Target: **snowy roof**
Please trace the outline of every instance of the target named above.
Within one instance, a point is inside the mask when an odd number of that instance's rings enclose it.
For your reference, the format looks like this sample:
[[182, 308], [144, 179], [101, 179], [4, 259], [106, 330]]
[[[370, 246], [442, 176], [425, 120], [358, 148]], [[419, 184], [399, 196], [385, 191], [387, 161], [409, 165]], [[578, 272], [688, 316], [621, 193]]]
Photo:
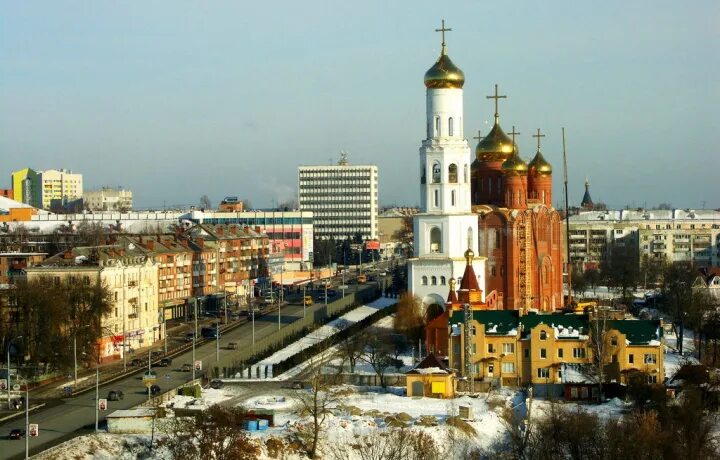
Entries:
[[118, 410], [113, 412], [106, 416], [106, 418], [120, 418], [143, 417], [150, 417], [154, 416], [155, 412], [154, 408], [136, 408], [138, 409]]
[[[519, 313], [517, 310], [474, 310], [472, 314], [473, 319], [479, 323], [485, 325], [485, 334], [507, 335], [512, 331], [517, 329]], [[464, 323], [464, 313], [461, 309], [453, 312], [450, 321], [451, 324]]]
[[539, 324], [545, 324], [553, 328], [555, 337], [559, 339], [579, 339], [587, 333], [588, 319], [587, 315], [557, 313], [547, 314], [537, 314], [531, 313], [520, 318], [520, 322], [523, 326], [523, 335], [526, 336], [535, 327]]
[[720, 220], [720, 211], [716, 210], [694, 210], [690, 209], [656, 210], [633, 209], [631, 210], [610, 210], [581, 212], [576, 215], [570, 216], [570, 222], [575, 223], [599, 221], [637, 221], [638, 223], [650, 220], [669, 220], [673, 221], [684, 220], [711, 220], [716, 221]]
[[631, 345], [642, 345], [659, 346], [663, 335], [663, 331], [659, 320], [617, 320], [610, 322], [610, 327], [624, 334]]
[[409, 374], [422, 374], [426, 375], [435, 374], [450, 374], [451, 372], [440, 360], [435, 354], [429, 354], [411, 370], [406, 373]]

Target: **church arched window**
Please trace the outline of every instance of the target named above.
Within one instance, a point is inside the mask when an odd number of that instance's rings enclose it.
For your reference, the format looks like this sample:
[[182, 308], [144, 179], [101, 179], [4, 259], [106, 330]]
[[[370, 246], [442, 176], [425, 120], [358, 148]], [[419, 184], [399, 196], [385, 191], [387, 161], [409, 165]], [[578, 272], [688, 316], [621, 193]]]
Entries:
[[430, 232], [430, 253], [438, 253], [442, 252], [442, 238], [440, 229], [437, 227], [433, 227]]
[[453, 118], [451, 116], [448, 121], [448, 130], [449, 136], [453, 136], [454, 134]]
[[448, 177], [448, 181], [451, 183], [457, 183], [458, 181], [458, 176], [457, 165], [453, 163], [449, 165], [448, 172], [449, 176]]
[[440, 136], [441, 132], [441, 126], [440, 119], [439, 117], [435, 117], [435, 136], [438, 137]]
[[466, 183], [468, 182], [468, 166], [466, 163], [463, 168], [463, 182]]
[[421, 283], [422, 285], [426, 285], [428, 284], [428, 280], [427, 276], [422, 276]]
[[432, 183], [440, 183], [441, 181], [441, 167], [439, 162], [435, 162], [433, 163], [432, 172]]
[[434, 190], [434, 205], [436, 208], [439, 204], [439, 192], [438, 190]]
[[473, 231], [472, 227], [468, 227], [467, 230], [467, 248], [470, 249], [473, 247]]
[[426, 182], [426, 165], [423, 163], [421, 166], [421, 184], [425, 184]]
[[440, 284], [442, 285], [446, 285], [446, 277], [442, 276], [440, 278]]
[[431, 279], [431, 285], [437, 285], [437, 278], [436, 276], [432, 276]]

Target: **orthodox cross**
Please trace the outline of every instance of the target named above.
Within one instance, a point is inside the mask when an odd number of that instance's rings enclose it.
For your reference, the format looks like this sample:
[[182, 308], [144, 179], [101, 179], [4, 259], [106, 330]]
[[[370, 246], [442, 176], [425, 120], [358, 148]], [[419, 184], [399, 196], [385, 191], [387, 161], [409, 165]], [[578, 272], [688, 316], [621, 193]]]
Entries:
[[498, 92], [498, 86], [499, 85], [495, 84], [495, 94], [490, 96], [486, 96], [487, 99], [494, 99], [495, 101], [495, 118], [496, 124], [499, 119], [498, 102], [499, 99], [503, 98], [507, 98], [507, 96], [505, 95], [499, 95]]
[[441, 23], [442, 24], [440, 29], [435, 29], [436, 32], [441, 32], [442, 36], [442, 45], [443, 47], [446, 45], [445, 40], [445, 32], [453, 31], [452, 30], [451, 28], [446, 28], [445, 25], [444, 18]]
[[477, 136], [473, 137], [473, 139], [477, 139], [479, 141], [482, 139], [481, 130], [478, 130], [477, 134], [478, 134]]
[[515, 126], [513, 126], [512, 129], [513, 130], [509, 133], [512, 137], [513, 146], [515, 146], [515, 137], [516, 135], [520, 135], [521, 133], [515, 131]]
[[540, 145], [542, 136], [543, 137], [545, 137], [545, 135], [540, 133], [542, 132], [540, 130], [538, 127], [537, 132], [537, 133], [531, 136], [537, 138], [537, 150], [540, 151]]

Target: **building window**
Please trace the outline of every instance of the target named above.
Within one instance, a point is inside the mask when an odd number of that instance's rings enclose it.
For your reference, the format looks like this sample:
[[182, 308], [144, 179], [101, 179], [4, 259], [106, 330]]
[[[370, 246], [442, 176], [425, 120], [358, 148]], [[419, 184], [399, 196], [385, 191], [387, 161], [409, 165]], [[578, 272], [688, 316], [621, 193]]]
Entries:
[[644, 354], [644, 364], [656, 364], [656, 355], [654, 354]]
[[629, 364], [633, 364], [634, 362], [634, 354], [629, 354], [628, 357], [628, 362]]
[[527, 349], [524, 349], [524, 358], [528, 358], [530, 357], [529, 354], [530, 356], [529, 350], [530, 352], [529, 348], [525, 348]]
[[573, 358], [585, 358], [586, 356], [586, 352], [585, 348], [573, 348]]
[[428, 284], [428, 280], [427, 276], [423, 276], [421, 279], [421, 283], [422, 285], [426, 285]]
[[557, 351], [558, 358], [563, 358], [564, 356], [563, 348], [558, 348]]
[[439, 117], [435, 117], [435, 135], [436, 137], [440, 136], [440, 128], [441, 126]]
[[442, 252], [441, 233], [440, 229], [437, 227], [433, 227], [430, 232], [430, 253], [438, 253]]
[[502, 372], [505, 374], [511, 374], [515, 372], [515, 368], [514, 363], [510, 362], [505, 362], [503, 363], [502, 364]]
[[446, 277], [442, 276], [440, 278], [440, 284], [442, 285], [446, 285]]
[[506, 354], [511, 354], [515, 352], [515, 344], [513, 343], [503, 343], [503, 353]]
[[540, 331], [539, 337], [541, 341], [542, 339], [543, 341], [547, 339], [547, 335], [546, 331], [542, 330], [544, 331]]
[[440, 163], [438, 162], [434, 162], [432, 168], [432, 183], [440, 183], [441, 181], [441, 170]]
[[439, 203], [439, 192], [440, 191], [436, 190], [434, 192], [434, 206], [437, 207]]
[[451, 183], [456, 183], [458, 182], [457, 171], [457, 165], [453, 163], [449, 166], [448, 171], [449, 176], [448, 177], [448, 181]]
[[546, 359], [547, 357], [547, 350], [545, 348], [541, 348], [540, 351], [540, 359]]
[[436, 276], [432, 276], [431, 279], [431, 284], [433, 285], [437, 285], [437, 280]]
[[457, 191], [453, 190], [451, 192], [451, 206], [455, 206], [456, 204], [456, 192]]
[[495, 353], [494, 345], [491, 343], [489, 343], [488, 346], [488, 353]]
[[448, 121], [448, 125], [449, 129], [448, 134], [449, 132], [449, 136], [453, 136], [454, 134], [453, 118], [451, 116]]
[[538, 378], [543, 378], [548, 379], [549, 377], [549, 369], [547, 368], [538, 368], [537, 371], [538, 371], [537, 374]]
[[463, 177], [464, 181], [462, 182], [467, 183], [468, 181], [468, 166], [466, 163], [463, 168]]
[[611, 345], [613, 346], [617, 346], [618, 343], [617, 336], [612, 336], [611, 339]]
[[656, 375], [651, 374], [647, 376], [647, 380], [648, 384], [653, 384], [657, 383], [657, 375]]

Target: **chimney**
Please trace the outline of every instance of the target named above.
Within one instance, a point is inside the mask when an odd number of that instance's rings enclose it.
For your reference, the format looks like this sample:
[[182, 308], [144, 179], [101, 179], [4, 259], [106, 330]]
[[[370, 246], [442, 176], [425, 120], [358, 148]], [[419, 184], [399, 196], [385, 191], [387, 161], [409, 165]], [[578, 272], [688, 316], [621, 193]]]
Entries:
[[237, 234], [238, 232], [238, 226], [236, 225], [230, 225], [229, 227], [229, 231], [233, 234]]
[[154, 246], [155, 242], [154, 240], [148, 238], [145, 245], [148, 250], [154, 250]]
[[255, 232], [260, 233], [261, 233], [261, 231], [260, 226], [255, 226]]
[[220, 226], [217, 226], [215, 229], [215, 233], [220, 236], [223, 236], [224, 234], [224, 228]]
[[202, 238], [197, 238], [195, 242], [201, 248], [205, 247], [204, 246], [204, 239]]

